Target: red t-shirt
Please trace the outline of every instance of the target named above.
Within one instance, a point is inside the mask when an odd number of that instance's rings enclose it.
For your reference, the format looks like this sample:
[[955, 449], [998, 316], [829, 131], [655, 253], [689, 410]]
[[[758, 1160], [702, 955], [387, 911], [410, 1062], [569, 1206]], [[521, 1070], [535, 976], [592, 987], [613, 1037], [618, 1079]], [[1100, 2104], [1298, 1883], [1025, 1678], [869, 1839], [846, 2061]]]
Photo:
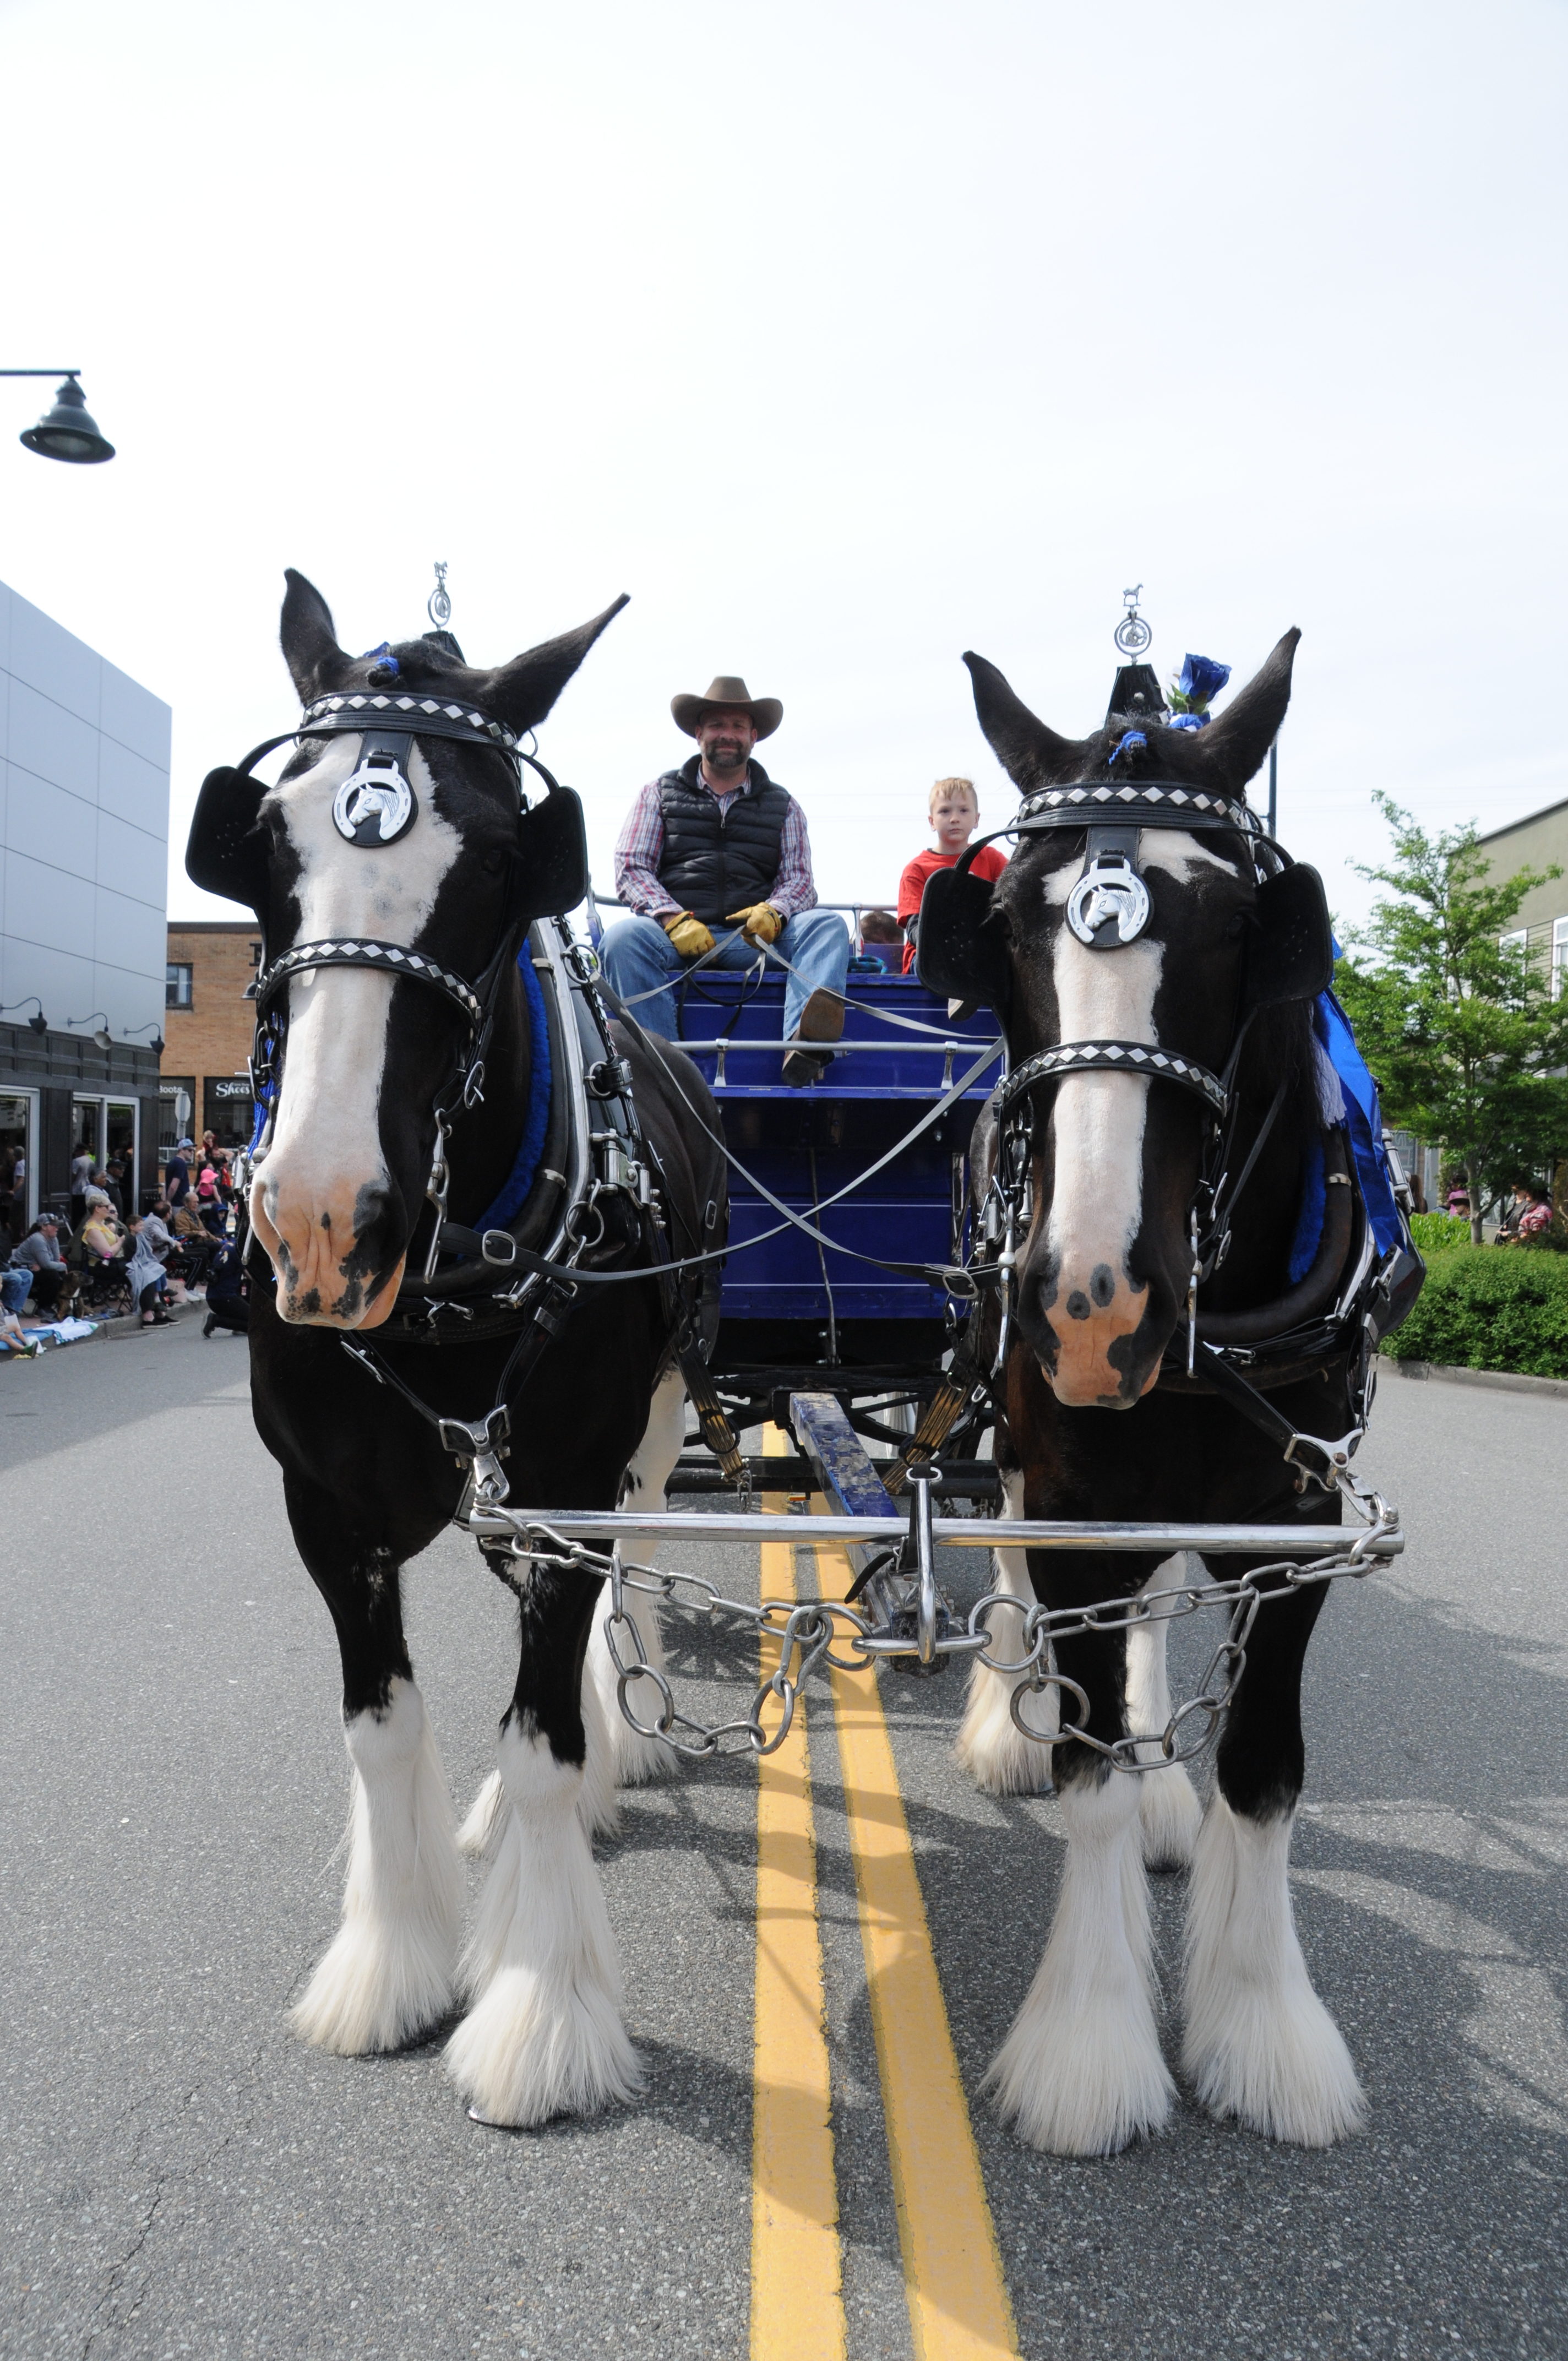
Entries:
[[[909, 918], [917, 915], [927, 881], [937, 870], [953, 868], [960, 855], [948, 855], [932, 849], [918, 853], [905, 867], [900, 881], [896, 916], [901, 926]], [[990, 882], [999, 876], [1006, 864], [1006, 856], [997, 845], [983, 845], [971, 862], [970, 873]], [[911, 972], [916, 956], [914, 944], [905, 942], [902, 972]]]

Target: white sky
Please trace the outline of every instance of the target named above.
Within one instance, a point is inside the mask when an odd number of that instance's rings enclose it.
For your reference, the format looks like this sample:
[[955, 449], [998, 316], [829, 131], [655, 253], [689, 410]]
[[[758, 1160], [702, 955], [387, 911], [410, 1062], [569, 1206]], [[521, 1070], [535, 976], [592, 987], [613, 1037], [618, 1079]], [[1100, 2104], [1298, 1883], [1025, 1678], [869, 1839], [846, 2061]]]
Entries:
[[632, 790], [690, 750], [668, 719], [668, 697], [732, 670], [787, 708], [764, 759], [807, 807], [823, 898], [891, 897], [937, 774], [970, 770], [993, 825], [1013, 802], [976, 729], [959, 652], [980, 649], [1055, 728], [1084, 732], [1103, 715], [1123, 587], [1142, 580], [1162, 677], [1192, 648], [1249, 673], [1289, 623], [1305, 631], [1281, 759], [1281, 834], [1349, 913], [1367, 895], [1343, 864], [1383, 849], [1368, 791], [1382, 784], [1431, 822], [1498, 824], [1568, 793], [1554, 719], [1563, 701], [1564, 11], [1559, 0], [1316, 0], [1309, 9], [1006, 0], [559, 5], [271, 0], [267, 7], [0, 0], [0, 167], [8, 226], [4, 363], [72, 363], [119, 457], [97, 470], [46, 465], [15, 444], [50, 389], [0, 381], [0, 576], [174, 706], [171, 914], [223, 914], [183, 878], [182, 842], [200, 778], [297, 716], [275, 638], [285, 564], [318, 583], [352, 652], [422, 630], [433, 558], [449, 561], [455, 628], [471, 662], [492, 663], [633, 593], [541, 738], [543, 757], [586, 796], [598, 883]]

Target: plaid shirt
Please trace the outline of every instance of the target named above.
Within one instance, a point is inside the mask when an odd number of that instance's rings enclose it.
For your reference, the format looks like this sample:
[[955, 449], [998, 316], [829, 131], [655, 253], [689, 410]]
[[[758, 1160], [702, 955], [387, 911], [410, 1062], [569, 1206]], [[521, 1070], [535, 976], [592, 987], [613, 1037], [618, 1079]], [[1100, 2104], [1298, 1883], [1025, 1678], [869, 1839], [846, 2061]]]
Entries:
[[[657, 873], [665, 841], [659, 778], [641, 787], [615, 847], [615, 885], [620, 900], [631, 910], [661, 920], [680, 911], [682, 906], [662, 885]], [[817, 904], [805, 814], [797, 803], [788, 796], [782, 834], [779, 868], [767, 899], [786, 920]], [[737, 795], [751, 793], [751, 772], [741, 787], [714, 797], [724, 821]]]

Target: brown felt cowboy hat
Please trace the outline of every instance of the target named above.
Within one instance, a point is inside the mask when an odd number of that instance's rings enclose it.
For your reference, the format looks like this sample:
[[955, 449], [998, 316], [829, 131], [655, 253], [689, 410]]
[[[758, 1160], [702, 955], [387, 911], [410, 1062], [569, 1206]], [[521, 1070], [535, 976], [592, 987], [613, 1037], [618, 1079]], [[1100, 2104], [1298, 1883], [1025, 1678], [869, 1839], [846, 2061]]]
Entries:
[[739, 709], [749, 713], [759, 738], [769, 737], [778, 727], [783, 718], [783, 703], [775, 698], [751, 698], [744, 680], [737, 676], [716, 676], [703, 697], [682, 693], [672, 699], [671, 711], [675, 723], [685, 733], [695, 737], [705, 717], [717, 710]]

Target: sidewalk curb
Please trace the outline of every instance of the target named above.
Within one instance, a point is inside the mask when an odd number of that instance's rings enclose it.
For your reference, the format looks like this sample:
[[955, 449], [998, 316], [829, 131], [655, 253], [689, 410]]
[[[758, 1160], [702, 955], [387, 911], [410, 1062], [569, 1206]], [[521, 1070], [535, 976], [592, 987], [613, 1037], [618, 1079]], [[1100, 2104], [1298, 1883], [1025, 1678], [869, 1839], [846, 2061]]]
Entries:
[[1420, 1381], [1434, 1379], [1471, 1387], [1543, 1396], [1568, 1401], [1568, 1381], [1527, 1375], [1430, 1364], [1426, 1362], [1398, 1359], [1390, 1356], [1377, 1356], [1376, 1366], [1379, 1375], [1392, 1375]]

